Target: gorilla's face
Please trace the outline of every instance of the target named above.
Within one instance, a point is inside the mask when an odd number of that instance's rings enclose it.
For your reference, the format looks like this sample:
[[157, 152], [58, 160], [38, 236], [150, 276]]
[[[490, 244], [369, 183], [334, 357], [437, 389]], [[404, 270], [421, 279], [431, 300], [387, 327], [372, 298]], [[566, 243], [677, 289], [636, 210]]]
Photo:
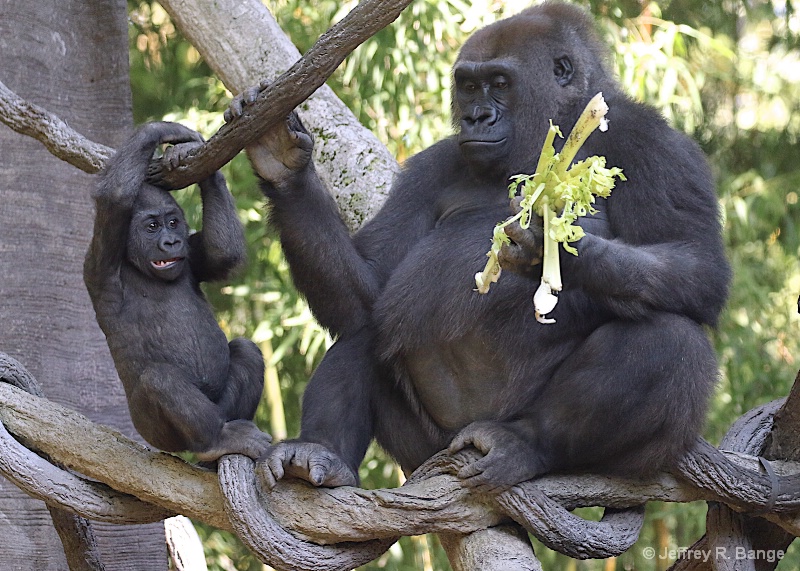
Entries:
[[188, 228], [182, 210], [169, 193], [156, 187], [143, 186], [135, 205], [129, 231], [127, 252], [129, 261], [143, 273], [160, 280], [173, 281], [182, 274], [188, 252]]
[[565, 31], [553, 17], [537, 12], [529, 12], [517, 17], [498, 22], [475, 33], [464, 45], [454, 66], [452, 113], [461, 155], [474, 175], [485, 178], [503, 177], [530, 171], [535, 165], [551, 120], [567, 133], [588, 99], [595, 94], [590, 87], [593, 62], [597, 59], [593, 51], [587, 48], [575, 33]]

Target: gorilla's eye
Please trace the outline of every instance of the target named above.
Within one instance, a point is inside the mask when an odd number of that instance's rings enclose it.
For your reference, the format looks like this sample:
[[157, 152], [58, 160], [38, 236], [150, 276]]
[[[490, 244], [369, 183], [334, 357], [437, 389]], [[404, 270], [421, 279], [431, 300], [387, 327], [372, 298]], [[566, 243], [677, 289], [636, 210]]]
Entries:
[[494, 88], [498, 89], [503, 90], [508, 88], [509, 84], [506, 78], [501, 76], [496, 78], [495, 79], [493, 83]]
[[461, 89], [467, 93], [471, 93], [475, 92], [477, 88], [477, 84], [471, 81], [467, 81], [462, 85]]
[[175, 218], [171, 219], [170, 219], [168, 223], [168, 227], [171, 229], [175, 229], [178, 225], [179, 223], [177, 219]]
[[554, 60], [554, 73], [557, 83], [562, 86], [565, 86], [570, 83], [574, 72], [573, 66], [570, 60], [567, 56], [563, 56]]
[[157, 222], [155, 221], [150, 221], [147, 226], [147, 228], [149, 231], [153, 231], [157, 230], [159, 226]]

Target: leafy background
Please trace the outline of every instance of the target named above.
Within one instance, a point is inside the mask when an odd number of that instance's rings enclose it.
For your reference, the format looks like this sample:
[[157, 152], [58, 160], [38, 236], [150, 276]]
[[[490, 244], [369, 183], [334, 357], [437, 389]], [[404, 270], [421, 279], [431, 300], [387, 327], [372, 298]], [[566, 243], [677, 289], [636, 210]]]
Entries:
[[[706, 438], [717, 443], [733, 421], [750, 408], [787, 394], [798, 368], [797, 300], [800, 289], [798, 220], [800, 97], [800, 0], [701, 1], [677, 0], [657, 2], [592, 0], [582, 3], [596, 16], [598, 27], [613, 48], [615, 69], [631, 94], [658, 107], [673, 125], [695, 137], [707, 154], [715, 171], [728, 251], [735, 273], [732, 294], [718, 330], [712, 333], [720, 359], [720, 380], [706, 429]], [[529, 5], [517, 0], [415, 0], [395, 24], [376, 35], [347, 59], [328, 84], [401, 161], [450, 133], [449, 102], [450, 67], [462, 42], [475, 29]], [[330, 342], [292, 286], [278, 241], [264, 223], [265, 207], [246, 159], [240, 155], [224, 169], [245, 226], [251, 262], [235, 283], [206, 290], [228, 335], [246, 335], [258, 342], [268, 360], [267, 389], [256, 421], [279, 438], [298, 433], [300, 400], [307, 378]], [[221, 114], [231, 96], [156, 2], [129, 0], [131, 77], [136, 122], [165, 119], [180, 121], [210, 135], [221, 125]], [[672, 562], [670, 557], [644, 558], [644, 547], [653, 546], [659, 555], [690, 546], [704, 531], [704, 505], [651, 504], [641, 540], [627, 553], [613, 560], [576, 562], [537, 546], [537, 553], [547, 570], [662, 570]], [[269, 0], [267, 5], [302, 52], [334, 22], [343, 17], [356, 2]], [[401, 539], [387, 554], [362, 569], [419, 570], [449, 569], [443, 552], [433, 536]], [[199, 524], [210, 569], [249, 571], [265, 569], [233, 536]], [[399, 470], [378, 448], [372, 447], [360, 470], [365, 488], [396, 486], [402, 480]], [[199, 223], [197, 192], [184, 190], [181, 199], [193, 223]], [[800, 557], [792, 548], [778, 569], [800, 569]], [[597, 510], [587, 509], [583, 515], [598, 517]]]

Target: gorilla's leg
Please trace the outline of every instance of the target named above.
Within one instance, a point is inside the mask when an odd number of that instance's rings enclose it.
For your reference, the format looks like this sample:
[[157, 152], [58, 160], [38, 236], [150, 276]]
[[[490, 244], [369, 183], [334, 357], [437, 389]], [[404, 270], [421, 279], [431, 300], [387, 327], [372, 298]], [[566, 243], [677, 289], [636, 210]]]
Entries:
[[206, 397], [183, 371], [171, 365], [160, 364], [146, 368], [129, 394], [129, 404], [135, 427], [146, 440], [162, 450], [174, 452], [188, 450], [196, 453], [201, 460], [213, 460], [224, 454], [240, 453], [257, 459], [268, 447], [272, 437], [262, 432], [250, 420], [234, 420], [229, 422], [219, 406]]
[[589, 468], [593, 470], [645, 476], [673, 463], [691, 446], [702, 425], [706, 404], [717, 378], [716, 358], [702, 327], [690, 319], [675, 314], [656, 313], [647, 321], [613, 321], [595, 330], [560, 367], [524, 416], [504, 421], [476, 421], [464, 428], [449, 445], [452, 452], [471, 444], [484, 453], [484, 457], [463, 468], [458, 474], [467, 486], [488, 490], [500, 490], [543, 473], [556, 470]]
[[598, 328], [561, 367], [548, 385], [536, 407], [542, 418], [540, 443], [553, 463], [552, 469], [577, 467], [590, 464], [610, 471], [646, 475], [674, 462], [685, 453], [702, 427], [707, 402], [718, 377], [716, 356], [702, 327], [690, 319], [675, 314], [655, 313], [650, 320], [638, 322], [615, 321]]
[[353, 336], [340, 339], [330, 348], [309, 382], [304, 394], [300, 437], [271, 447], [265, 459], [266, 465], [262, 473], [266, 484], [271, 487], [285, 475], [303, 478], [316, 485], [328, 486], [353, 485], [358, 484], [358, 468], [373, 437], [408, 470], [415, 468], [447, 443], [443, 438], [437, 447], [421, 428], [419, 419], [392, 378], [376, 361], [373, 350], [374, 334], [366, 327]]
[[219, 406], [228, 420], [242, 419], [251, 420], [254, 416], [263, 392], [264, 376], [264, 361], [260, 350], [252, 341], [242, 338], [236, 338], [229, 343], [230, 357], [228, 379], [219, 401]]
[[[372, 397], [376, 440], [400, 465], [407, 476], [432, 456], [446, 447], [454, 434], [446, 432], [436, 425], [419, 403], [413, 404], [414, 395], [404, 393], [400, 384], [390, 372], [386, 371], [377, 377]], [[409, 379], [402, 382], [410, 383]]]

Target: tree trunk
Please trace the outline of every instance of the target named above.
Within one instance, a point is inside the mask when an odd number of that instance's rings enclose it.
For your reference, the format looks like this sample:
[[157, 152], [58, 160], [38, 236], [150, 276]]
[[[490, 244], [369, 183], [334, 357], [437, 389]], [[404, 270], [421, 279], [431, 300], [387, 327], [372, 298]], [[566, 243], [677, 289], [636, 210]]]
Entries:
[[[82, 281], [82, 263], [91, 234], [93, 214], [89, 193], [94, 178], [53, 157], [40, 143], [0, 125], [0, 270], [0, 349], [22, 362], [40, 380], [45, 396], [129, 435], [134, 435], [122, 389]], [[0, 3], [0, 80], [24, 98], [52, 111], [91, 139], [115, 147], [127, 136], [132, 126], [128, 65], [126, 3], [121, 0], [92, 0], [81, 2], [6, 0]], [[0, 479], [0, 509], [4, 547], [0, 552], [0, 569], [66, 569], [62, 547], [43, 502], [29, 498], [8, 481]], [[163, 523], [140, 526], [94, 525], [105, 569], [167, 569]]]

